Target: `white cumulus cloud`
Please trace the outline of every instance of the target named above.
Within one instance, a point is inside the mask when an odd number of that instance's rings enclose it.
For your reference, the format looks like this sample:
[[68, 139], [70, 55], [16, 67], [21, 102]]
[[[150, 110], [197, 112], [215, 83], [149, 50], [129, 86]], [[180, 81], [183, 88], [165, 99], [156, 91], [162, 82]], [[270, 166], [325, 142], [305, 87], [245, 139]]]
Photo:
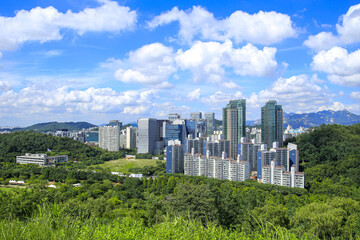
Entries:
[[314, 36], [312, 35], [308, 37], [308, 39], [303, 44], [316, 51], [327, 50], [335, 46], [343, 45], [358, 42], [360, 41], [360, 4], [358, 4], [350, 7], [346, 14], [340, 16], [338, 25], [336, 23], [337, 34], [335, 35], [330, 32], [322, 32]]
[[120, 113], [135, 114], [139, 114], [148, 109], [152, 104], [153, 100], [157, 98], [155, 90], [137, 91], [130, 91], [118, 92], [110, 88], [94, 88], [92, 87], [85, 90], [69, 90], [68, 87], [62, 87], [51, 89], [45, 91], [41, 88], [36, 86], [33, 86], [24, 88], [17, 92], [12, 90], [4, 91], [0, 96], [0, 109], [5, 112], [11, 112], [11, 114], [16, 114], [21, 113], [23, 117], [26, 114], [31, 114], [47, 112], [51, 112], [55, 114], [60, 114], [63, 112], [75, 112], [88, 114], [91, 113], [111, 113], [115, 112]]
[[160, 43], [153, 43], [142, 47], [134, 51], [130, 52], [128, 58], [119, 60], [111, 59], [100, 65], [107, 68], [112, 68], [116, 66], [118, 69], [115, 73], [115, 78], [125, 83], [137, 83], [156, 88], [168, 88], [174, 86], [168, 81], [171, 76], [175, 77], [182, 71], [191, 71], [194, 82], [206, 82], [214, 84], [222, 84], [221, 86], [227, 88], [239, 88], [236, 82], [227, 79], [227, 74], [235, 74], [241, 76], [273, 76], [278, 65], [275, 59], [276, 48], [270, 47], [265, 47], [261, 50], [250, 44], [248, 44], [240, 48], [234, 48], [231, 40], [227, 40], [223, 43], [215, 42], [197, 42], [187, 50], [180, 49], [175, 52], [171, 47], [167, 47]]
[[[199, 82], [203, 80], [214, 83], [219, 83], [223, 82], [226, 72], [225, 68], [230, 68], [236, 74], [242, 76], [266, 76], [273, 75], [277, 67], [277, 63], [275, 59], [276, 48], [265, 47], [261, 51], [251, 44], [246, 45], [241, 48], [234, 48], [231, 41], [228, 40], [223, 43], [213, 42], [197, 42], [188, 50], [184, 52], [182, 50], [178, 52], [176, 59], [177, 65], [183, 70], [190, 70], [193, 74], [193, 78], [195, 82]], [[232, 86], [236, 86], [233, 83]], [[226, 84], [229, 86], [230, 83]]]
[[15, 49], [20, 45], [29, 41], [37, 41], [41, 43], [54, 40], [61, 40], [63, 37], [59, 30], [64, 29], [70, 29], [75, 31], [81, 35], [87, 32], [98, 32], [102, 31], [117, 32], [133, 28], [137, 19], [137, 15], [135, 11], [131, 11], [129, 7], [119, 6], [117, 2], [108, 0], [101, 0], [101, 6], [94, 8], [87, 8], [82, 11], [75, 13], [69, 10], [65, 13], [60, 12], [52, 6], [44, 8], [38, 7], [34, 8], [29, 11], [25, 10], [18, 11], [14, 17], [4, 17], [0, 16], [0, 50], [11, 50]]
[[204, 40], [208, 40], [223, 41], [230, 38], [239, 43], [244, 41], [256, 44], [264, 44], [264, 45], [276, 43], [288, 38], [296, 36], [296, 31], [290, 18], [288, 15], [275, 12], [266, 12], [260, 11], [254, 14], [249, 14], [242, 11], [237, 11], [233, 13], [225, 19], [217, 19], [208, 11], [202, 7], [198, 6], [194, 6], [193, 8], [186, 11], [180, 10], [176, 7], [171, 10], [153, 18], [147, 25], [152, 29], [175, 21], [179, 21], [180, 29], [178, 35], [181, 40], [185, 42], [190, 43], [194, 38], [199, 37]]
[[313, 58], [312, 66], [313, 70], [320, 71], [324, 72], [328, 74], [328, 79], [332, 82], [336, 84], [348, 86], [360, 86], [360, 50], [350, 53], [346, 49], [339, 47], [334, 47], [327, 51], [322, 51], [315, 55]]
[[173, 49], [165, 46], [160, 43], [155, 43], [147, 45], [140, 48], [135, 51], [129, 53], [129, 58], [121, 62], [121, 68], [116, 71], [115, 78], [125, 83], [138, 83], [154, 87], [161, 88], [171, 87], [171, 84], [167, 81], [168, 77], [176, 71], [176, 67], [174, 63], [174, 56]]
[[340, 43], [340, 39], [336, 36], [335, 36], [330, 32], [322, 32], [314, 36], [313, 35], [309, 36], [307, 40], [305, 40], [304, 45], [316, 51], [326, 50], [332, 48], [332, 47], [337, 45]]
[[333, 96], [326, 88], [321, 86], [316, 83], [317, 82], [315, 78], [311, 78], [309, 79], [307, 75], [300, 75], [296, 76], [293, 76], [289, 78], [280, 78], [274, 82], [272, 86], [257, 93], [253, 93], [248, 100], [249, 108], [258, 109], [265, 104], [269, 99], [276, 99], [278, 104], [283, 105], [284, 112], [309, 112], [318, 111], [320, 107], [329, 107], [334, 105], [334, 101], [332, 100]]
[[188, 99], [191, 101], [199, 99], [201, 94], [201, 90], [202, 89], [198, 88], [193, 91], [187, 94]]

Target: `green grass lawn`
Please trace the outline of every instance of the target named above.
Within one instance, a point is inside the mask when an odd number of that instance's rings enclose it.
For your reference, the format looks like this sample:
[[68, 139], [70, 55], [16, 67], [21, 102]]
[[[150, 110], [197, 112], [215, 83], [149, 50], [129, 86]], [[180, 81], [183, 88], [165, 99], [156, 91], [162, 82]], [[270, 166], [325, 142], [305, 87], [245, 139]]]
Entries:
[[112, 172], [121, 172], [126, 174], [130, 168], [142, 168], [146, 166], [154, 166], [156, 165], [156, 161], [165, 161], [163, 160], [143, 159], [117, 159], [119, 160], [114, 160], [105, 162], [104, 164], [100, 164], [93, 167], [101, 167], [102, 169], [109, 170]]
[[23, 189], [26, 187], [24, 186], [9, 185], [3, 186], [5, 185], [0, 185], [0, 191], [5, 191], [10, 192], [14, 190], [12, 189], [20, 189], [18, 188]]

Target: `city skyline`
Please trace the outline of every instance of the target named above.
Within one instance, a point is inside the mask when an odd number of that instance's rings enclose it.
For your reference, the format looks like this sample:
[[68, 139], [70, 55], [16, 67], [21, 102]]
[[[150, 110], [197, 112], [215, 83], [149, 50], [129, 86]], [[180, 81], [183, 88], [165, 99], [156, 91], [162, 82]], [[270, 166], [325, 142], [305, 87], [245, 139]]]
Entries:
[[16, 0], [2, 4], [0, 8], [0, 115], [0, 126], [28, 126], [39, 122], [62, 121], [87, 121], [96, 124], [106, 123], [110, 119], [118, 119], [125, 123], [132, 122], [145, 117], [166, 119], [169, 113], [179, 113], [185, 119], [193, 112], [215, 112], [215, 119], [221, 119], [223, 107], [231, 100], [247, 99], [247, 120], [260, 119], [261, 107], [272, 98], [283, 106], [284, 112], [314, 112], [327, 109], [336, 110], [346, 109], [360, 115], [360, 27], [360, 4], [355, 1], [340, 2], [336, 1], [298, 2], [280, 1], [223, 1], [219, 3], [181, 1], [161, 2], [93, 0], [69, 1], [37, 1], [25, 2]]

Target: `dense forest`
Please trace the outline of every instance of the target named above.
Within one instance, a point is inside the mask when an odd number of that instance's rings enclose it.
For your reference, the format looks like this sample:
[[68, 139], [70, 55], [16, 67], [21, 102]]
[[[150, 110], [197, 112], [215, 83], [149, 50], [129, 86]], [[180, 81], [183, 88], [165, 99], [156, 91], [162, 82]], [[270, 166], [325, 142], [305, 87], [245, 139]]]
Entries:
[[[0, 136], [1, 161], [0, 166], [0, 180], [3, 185], [10, 179], [27, 181], [27, 188], [21, 189], [0, 188], [0, 235], [6, 239], [354, 239], [360, 237], [360, 181], [359, 177], [360, 165], [360, 124], [351, 126], [323, 125], [288, 141], [298, 144], [300, 154], [301, 166], [305, 171], [306, 189], [290, 188], [258, 183], [250, 180], [243, 182], [234, 182], [203, 177], [194, 177], [177, 174], [161, 174], [157, 172], [152, 176], [142, 179], [121, 177], [104, 171], [97, 172], [77, 169], [61, 164], [53, 168], [43, 168], [33, 165], [19, 165], [14, 163], [13, 152], [23, 153], [34, 147], [55, 149], [59, 152], [70, 150], [45, 141], [37, 144], [24, 142], [27, 134]], [[105, 153], [96, 148], [83, 149], [79, 144], [78, 152], [71, 156], [76, 159], [84, 153], [84, 161], [96, 161], [97, 157]], [[56, 181], [56, 189], [45, 188], [49, 181]], [[4, 143], [5, 138], [14, 142]], [[98, 151], [92, 156], [91, 151]], [[81, 186], [73, 185], [81, 182]]]

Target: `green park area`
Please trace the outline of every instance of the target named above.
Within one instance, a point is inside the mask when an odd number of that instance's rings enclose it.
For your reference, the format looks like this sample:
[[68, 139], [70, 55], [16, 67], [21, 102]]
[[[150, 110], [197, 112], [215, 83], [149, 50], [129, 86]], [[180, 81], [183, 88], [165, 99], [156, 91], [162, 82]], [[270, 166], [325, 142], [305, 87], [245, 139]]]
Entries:
[[164, 160], [146, 159], [119, 159], [115, 160], [107, 161], [105, 163], [96, 165], [96, 167], [100, 167], [105, 170], [109, 170], [112, 172], [121, 172], [126, 174], [127, 173], [132, 172], [128, 170], [130, 169], [143, 168], [145, 167], [156, 166], [158, 160], [159, 161], [164, 162]]

